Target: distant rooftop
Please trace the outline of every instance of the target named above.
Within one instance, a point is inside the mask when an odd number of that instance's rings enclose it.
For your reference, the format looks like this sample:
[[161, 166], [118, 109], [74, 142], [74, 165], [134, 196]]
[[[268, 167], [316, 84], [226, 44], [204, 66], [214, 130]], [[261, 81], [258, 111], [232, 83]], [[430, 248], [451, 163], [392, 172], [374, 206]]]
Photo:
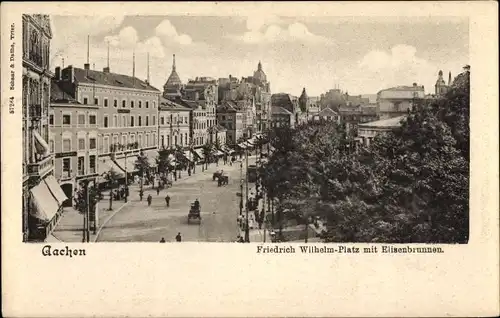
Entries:
[[69, 66], [61, 72], [68, 72], [71, 67], [74, 71], [74, 77], [76, 81], [82, 83], [97, 84], [117, 87], [128, 88], [152, 91], [159, 92], [159, 90], [144, 81], [134, 77], [126, 75], [108, 72], [99, 71], [93, 70], [87, 70], [80, 68]]
[[407, 115], [402, 115], [404, 116], [400, 116], [392, 118], [371, 122], [360, 124], [359, 123], [358, 127], [363, 128], [396, 128], [401, 126], [401, 121], [405, 119], [406, 119]]

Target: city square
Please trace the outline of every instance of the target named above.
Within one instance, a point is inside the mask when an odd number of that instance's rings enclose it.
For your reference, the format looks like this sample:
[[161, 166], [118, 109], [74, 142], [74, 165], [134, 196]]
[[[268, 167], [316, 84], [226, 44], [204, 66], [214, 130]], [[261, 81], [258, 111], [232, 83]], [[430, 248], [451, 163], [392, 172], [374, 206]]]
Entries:
[[[69, 16], [23, 15], [23, 240], [27, 242], [388, 242], [447, 242], [464, 243], [468, 241], [469, 75], [466, 41], [461, 38], [453, 51], [449, 51], [445, 33], [460, 38], [465, 24], [450, 24], [433, 38], [433, 47], [412, 37], [391, 42], [389, 49], [377, 48], [358, 55], [344, 69], [340, 60], [330, 60], [330, 50], [338, 49], [331, 35], [321, 31], [316, 22], [277, 18], [249, 18], [243, 35], [212, 35], [223, 20], [229, 30], [245, 27], [239, 20], [190, 17], [207, 27], [194, 30], [182, 19], [167, 17], [124, 18], [98, 30], [83, 28], [94, 25], [93, 17], [80, 18], [82, 31], [62, 27], [74, 21]], [[292, 60], [283, 61], [276, 56], [289, 57], [298, 52], [298, 70], [290, 71]], [[438, 45], [443, 54], [457, 54], [456, 59], [428, 56]], [[423, 33], [440, 21], [431, 19], [416, 31]], [[318, 75], [303, 71], [316, 59]], [[366, 43], [357, 39], [351, 50], [365, 50]], [[376, 35], [382, 39], [387, 26], [382, 23]], [[413, 31], [410, 23], [398, 22], [398, 27]], [[336, 51], [348, 60], [347, 49]], [[263, 54], [265, 47], [277, 54]], [[361, 22], [366, 33], [371, 30]]]

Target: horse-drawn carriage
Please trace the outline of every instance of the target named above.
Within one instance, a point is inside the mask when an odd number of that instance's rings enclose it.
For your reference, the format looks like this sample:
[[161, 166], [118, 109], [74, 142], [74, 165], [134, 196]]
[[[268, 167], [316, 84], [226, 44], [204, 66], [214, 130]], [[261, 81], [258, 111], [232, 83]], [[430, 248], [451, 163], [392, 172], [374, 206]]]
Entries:
[[223, 185], [227, 185], [229, 180], [228, 176], [224, 174], [223, 170], [219, 170], [221, 171], [216, 171], [213, 175], [213, 179], [214, 181], [217, 179], [219, 187]]
[[201, 217], [200, 210], [200, 206], [195, 204], [196, 203], [192, 203], [188, 214], [188, 224], [189, 224], [191, 219], [197, 219], [201, 224]]

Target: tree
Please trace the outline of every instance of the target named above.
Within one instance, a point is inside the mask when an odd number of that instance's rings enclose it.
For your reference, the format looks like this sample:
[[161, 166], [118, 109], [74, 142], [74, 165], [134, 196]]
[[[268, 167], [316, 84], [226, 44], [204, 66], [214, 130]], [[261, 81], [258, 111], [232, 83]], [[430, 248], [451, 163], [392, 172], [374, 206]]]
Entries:
[[116, 186], [120, 177], [120, 176], [112, 167], [104, 176], [105, 180], [108, 182], [108, 186], [110, 190], [109, 210], [112, 210], [113, 194], [113, 190]]
[[164, 173], [168, 174], [172, 169], [172, 162], [171, 158], [172, 158], [173, 151], [169, 149], [163, 149], [158, 151], [157, 163], [158, 167], [158, 171]]
[[204, 159], [206, 167], [204, 168], [206, 169], [208, 168], [208, 164], [212, 158], [213, 155], [212, 154], [213, 145], [210, 143], [205, 143], [207, 144], [203, 145], [202, 152], [203, 150]]
[[[75, 205], [77, 210], [82, 214], [87, 212], [88, 207], [90, 212], [94, 211], [97, 201], [97, 192], [94, 186], [88, 186], [89, 181], [82, 181], [78, 190], [75, 197]], [[88, 201], [87, 198], [87, 190], [88, 192]]]
[[300, 124], [294, 128], [275, 128], [268, 133], [271, 145], [276, 149], [261, 168], [262, 183], [270, 198], [278, 200], [278, 217], [281, 222], [283, 209], [288, 209], [287, 217], [305, 219], [317, 215], [328, 221], [329, 227], [325, 240], [341, 242], [351, 241], [374, 242], [411, 242], [464, 243], [468, 241], [469, 208], [468, 204], [469, 172], [469, 72], [465, 72], [456, 78], [451, 89], [446, 96], [416, 105], [409, 113], [399, 129], [377, 136], [369, 148], [362, 148], [355, 152], [353, 134], [346, 132], [344, 127], [328, 122]]
[[141, 176], [141, 192], [142, 190], [143, 185], [142, 183], [142, 179], [146, 173], [147, 178], [148, 176], [149, 178], [150, 166], [149, 161], [147, 156], [141, 151], [137, 158], [135, 162], [135, 167], [138, 171], [140, 176]]

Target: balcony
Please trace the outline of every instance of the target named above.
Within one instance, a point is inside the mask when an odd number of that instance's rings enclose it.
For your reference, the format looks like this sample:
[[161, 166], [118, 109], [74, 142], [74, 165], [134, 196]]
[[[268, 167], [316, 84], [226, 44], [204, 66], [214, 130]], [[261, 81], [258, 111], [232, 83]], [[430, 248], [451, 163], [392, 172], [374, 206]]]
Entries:
[[54, 166], [54, 159], [53, 155], [49, 155], [49, 156], [35, 163], [32, 163], [28, 164], [28, 173], [29, 177], [33, 177], [42, 178], [47, 174], [53, 170]]

